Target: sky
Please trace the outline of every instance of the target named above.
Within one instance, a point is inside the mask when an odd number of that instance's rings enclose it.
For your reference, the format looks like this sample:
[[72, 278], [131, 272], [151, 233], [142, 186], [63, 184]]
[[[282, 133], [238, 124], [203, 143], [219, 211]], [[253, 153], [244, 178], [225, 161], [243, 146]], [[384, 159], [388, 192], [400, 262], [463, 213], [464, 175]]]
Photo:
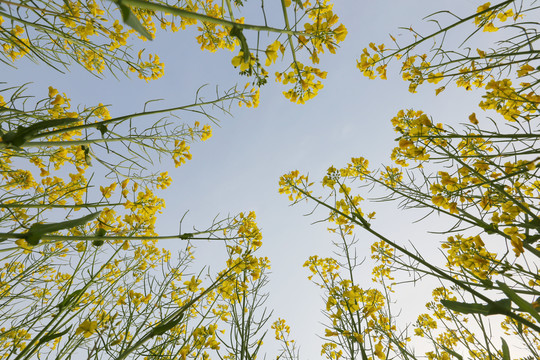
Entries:
[[[396, 135], [389, 120], [401, 109], [421, 109], [433, 116], [435, 122], [455, 124], [465, 122], [479, 102], [479, 95], [450, 87], [442, 95], [434, 96], [434, 86], [420, 87], [417, 94], [410, 94], [396, 67], [390, 69], [387, 81], [366, 79], [356, 68], [356, 61], [369, 42], [389, 43], [389, 32], [400, 39], [408, 37], [397, 27], [410, 27], [427, 31], [435, 29], [435, 25], [423, 22], [422, 17], [442, 9], [452, 9], [467, 15], [479, 5], [479, 1], [465, 0], [441, 1], [424, 0], [396, 1], [337, 1], [333, 9], [348, 30], [348, 35], [335, 56], [321, 56], [320, 68], [329, 72], [323, 88], [316, 98], [303, 105], [292, 104], [282, 96], [283, 86], [271, 82], [262, 88], [260, 106], [254, 109], [232, 107], [231, 116], [222, 116], [209, 141], [192, 145], [193, 160], [176, 169], [167, 160], [162, 166], [173, 178], [173, 184], [163, 193], [167, 206], [158, 223], [158, 233], [177, 234], [179, 219], [189, 209], [183, 225], [186, 232], [191, 226], [204, 227], [217, 215], [223, 216], [254, 210], [264, 237], [261, 255], [268, 256], [272, 263], [267, 306], [274, 310], [273, 317], [286, 319], [300, 347], [302, 359], [319, 359], [321, 341], [316, 334], [323, 334], [322, 294], [316, 286], [307, 280], [308, 272], [301, 266], [311, 255], [332, 256], [334, 236], [326, 231], [327, 224], [312, 224], [327, 214], [319, 212], [307, 217], [314, 204], [300, 204], [291, 208], [287, 197], [278, 194], [278, 178], [293, 169], [308, 174], [313, 181], [321, 181], [329, 166], [342, 166], [352, 157], [365, 156], [373, 167], [389, 162]], [[69, 94], [73, 104], [113, 104], [109, 109], [113, 116], [141, 110], [146, 100], [163, 99], [163, 107], [193, 102], [195, 90], [206, 83], [210, 98], [216, 84], [222, 89], [246, 82], [231, 65], [229, 60], [235, 55], [225, 50], [215, 53], [201, 52], [192, 31], [171, 34], [159, 33], [154, 42], [141, 44], [150, 52], [157, 52], [165, 64], [165, 77], [148, 83], [138, 79], [114, 78], [98, 79], [75, 67], [65, 74], [26, 62], [22, 71], [9, 70], [0, 77], [10, 83], [34, 83], [28, 86], [34, 94], [45, 95], [49, 85]], [[373, 227], [401, 243], [411, 242], [436, 257], [438, 242], [426, 230], [441, 230], [444, 220], [413, 224], [423, 213], [397, 210], [397, 203], [375, 203], [363, 206], [378, 211]], [[397, 295], [404, 319], [413, 320], [429, 299], [430, 286], [408, 287], [400, 287]], [[222, 259], [223, 245], [202, 243], [197, 245], [198, 259], [211, 266]], [[369, 247], [374, 239], [358, 231], [358, 258], [369, 257]], [[365, 267], [366, 273], [360, 275], [362, 284], [369, 287], [370, 269]], [[172, 249], [179, 245], [171, 240], [160, 245]], [[269, 22], [282, 27], [282, 18], [272, 17]], [[363, 188], [358, 192], [367, 199], [370, 195]]]

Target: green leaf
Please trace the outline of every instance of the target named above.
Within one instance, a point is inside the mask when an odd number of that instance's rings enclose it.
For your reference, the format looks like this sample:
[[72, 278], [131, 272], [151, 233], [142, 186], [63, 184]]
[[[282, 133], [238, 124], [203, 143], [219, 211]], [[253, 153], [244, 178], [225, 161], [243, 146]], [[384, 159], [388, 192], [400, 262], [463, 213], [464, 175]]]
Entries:
[[480, 281], [485, 288], [488, 289], [492, 289], [493, 287], [493, 282], [489, 279], [480, 279]]
[[302, 0], [294, 0], [294, 1], [300, 8], [301, 9], [303, 10], [304, 9], [303, 7]]
[[538, 312], [540, 311], [540, 295], [533, 303], [532, 305], [534, 309]]
[[360, 344], [360, 347], [362, 356], [362, 360], [367, 360], [369, 359], [367, 355], [364, 347], [363, 344]]
[[69, 326], [68, 328], [61, 332], [57, 333], [48, 334], [41, 338], [39, 341], [40, 344], [43, 344], [62, 336], [69, 332], [71, 330], [72, 326]]
[[502, 346], [503, 356], [503, 360], [511, 360], [509, 348], [505, 340], [501, 336]]
[[93, 240], [92, 243], [93, 246], [96, 247], [100, 247], [104, 244], [104, 240]]
[[243, 51], [244, 63], [249, 63], [250, 57], [250, 53], [246, 38], [245, 37], [243, 33], [241, 28], [237, 26], [233, 26], [233, 27], [230, 31], [230, 36], [236, 37], [240, 41], [241, 49], [242, 53]]
[[527, 312], [532, 316], [538, 321], [540, 322], [540, 315], [535, 309], [533, 305], [522, 298], [513, 290], [504, 283], [500, 281], [497, 281], [497, 284], [500, 288], [523, 312]]
[[448, 300], [443, 299], [441, 302], [442, 305], [449, 309], [460, 313], [469, 314], [493, 315], [496, 314], [505, 314], [510, 308], [512, 302], [508, 299], [504, 299], [500, 300], [487, 304], [466, 303]]
[[499, 314], [505, 314], [509, 311], [511, 310], [511, 303], [512, 303], [510, 299], [502, 299], [497, 301], [496, 301], [487, 305], [489, 309], [488, 311], [488, 315]]
[[460, 360], [464, 360], [463, 359], [462, 355], [459, 354], [453, 350], [443, 345], [440, 346], [445, 350], [443, 351], [445, 351], [456, 358]]
[[469, 314], [476, 313], [488, 315], [487, 314], [488, 311], [486, 305], [465, 303], [454, 301], [442, 299], [441, 302], [442, 305], [449, 309], [460, 313]]
[[[106, 230], [103, 228], [98, 228], [95, 233], [95, 236], [100, 237], [102, 237], [106, 235]], [[105, 241], [101, 240], [97, 240], [97, 239], [92, 241], [92, 245], [96, 247], [99, 247], [103, 245]]]
[[496, 224], [489, 224], [484, 227], [484, 231], [485, 230], [487, 234], [493, 234], [497, 232], [498, 228]]
[[138, 19], [132, 12], [128, 6], [123, 4], [121, 0], [112, 0], [117, 5], [120, 10], [124, 23], [149, 40], [153, 40], [151, 35], [146, 28], [142, 25]]
[[37, 223], [32, 225], [28, 231], [24, 234], [24, 238], [29, 245], [37, 246], [43, 235], [64, 229], [68, 229], [83, 225], [93, 220], [98, 217], [101, 212], [96, 212], [80, 218], [56, 223], [45, 224], [41, 224]]
[[74, 122], [81, 121], [77, 118], [63, 118], [61, 119], [44, 120], [26, 127], [19, 126], [16, 131], [10, 131], [2, 135], [2, 142], [9, 146], [20, 147], [26, 142], [38, 136], [39, 135], [44, 135], [38, 133], [43, 130], [55, 127], [67, 125]]
[[163, 334], [167, 331], [171, 329], [175, 326], [179, 324], [183, 317], [183, 311], [178, 314], [174, 316], [171, 320], [165, 323], [159, 325], [152, 329], [151, 333], [150, 334], [151, 337], [156, 336], [162, 335]]
[[71, 305], [77, 298], [79, 298], [83, 291], [82, 289], [78, 289], [80, 290], [76, 290], [70, 294], [66, 296], [66, 298], [59, 304], [57, 306], [61, 312], [64, 308], [65, 308]]
[[108, 131], [108, 130], [106, 125], [101, 123], [102, 124], [97, 125], [97, 128], [100, 132], [102, 136], [103, 138], [104, 136]]

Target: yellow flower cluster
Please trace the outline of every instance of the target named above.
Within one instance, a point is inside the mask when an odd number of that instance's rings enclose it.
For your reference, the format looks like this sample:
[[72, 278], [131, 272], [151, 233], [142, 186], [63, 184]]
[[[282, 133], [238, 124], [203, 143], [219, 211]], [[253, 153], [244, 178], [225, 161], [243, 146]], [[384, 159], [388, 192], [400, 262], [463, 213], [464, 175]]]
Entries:
[[[245, 104], [248, 108], [253, 107], [255, 108], [258, 107], [260, 100], [260, 89], [255, 87], [252, 87], [249, 92], [248, 94], [242, 94], [239, 103], [238, 103], [240, 107]], [[249, 85], [250, 84], [246, 84], [245, 88], [246, 90]]]
[[[321, 353], [329, 358], [338, 358], [344, 355], [343, 351], [347, 349], [347, 346], [356, 347], [358, 343], [366, 345], [366, 341], [372, 340], [374, 345], [372, 349], [374, 355], [381, 359], [386, 359], [386, 354], [383, 339], [396, 331], [395, 325], [391, 323], [390, 319], [384, 311], [386, 299], [382, 292], [376, 289], [364, 289], [355, 284], [352, 280], [342, 279], [339, 271], [340, 267], [337, 261], [332, 258], [320, 258], [316, 256], [311, 256], [304, 266], [309, 268], [311, 273], [309, 279], [316, 275], [322, 282], [314, 282], [326, 291], [326, 311], [331, 322], [330, 327], [325, 329], [325, 337], [339, 337], [340, 340], [334, 340], [323, 344]], [[389, 278], [387, 269], [383, 270], [384, 266], [375, 266], [374, 272], [382, 271]], [[346, 273], [350, 274], [348, 270], [344, 269]]]
[[144, 80], [147, 82], [150, 80], [160, 79], [164, 74], [164, 64], [160, 60], [159, 56], [155, 55], [149, 54], [148, 61], [140, 61], [137, 65], [137, 67], [132, 66], [128, 69], [132, 72], [137, 72], [139, 78]]
[[212, 137], [212, 128], [210, 125], [206, 124], [201, 128], [200, 129], [200, 124], [197, 120], [194, 124], [194, 126], [189, 128], [189, 133], [192, 140], [194, 140], [196, 136], [201, 139], [199, 140], [205, 141]]
[[465, 237], [461, 235], [449, 236], [447, 241], [440, 246], [447, 251], [447, 266], [451, 269], [455, 267], [460, 267], [473, 274], [476, 279], [485, 279], [496, 273], [492, 269], [493, 264], [497, 261], [495, 253], [491, 253], [486, 250], [484, 243], [479, 235], [469, 237]]
[[335, 259], [331, 258], [320, 258], [316, 255], [309, 257], [309, 259], [304, 263], [303, 267], [308, 267], [312, 274], [308, 279], [312, 280], [313, 275], [318, 275], [323, 279], [324, 283], [331, 284], [337, 279], [338, 273], [337, 271], [340, 267], [338, 263]]
[[324, 0], [324, 2], [317, 7], [307, 12], [309, 19], [313, 22], [304, 24], [304, 28], [306, 36], [300, 35], [298, 39], [301, 46], [307, 45], [308, 41], [305, 36], [309, 37], [309, 44], [311, 45], [310, 58], [314, 64], [319, 63], [318, 53], [324, 53], [324, 47], [331, 53], [335, 53], [336, 49], [336, 44], [346, 39], [347, 30], [343, 24], [335, 27], [339, 20], [339, 18], [332, 10], [333, 5]]
[[175, 148], [173, 154], [173, 159], [176, 167], [180, 166], [186, 162], [186, 160], [191, 160], [192, 156], [190, 152], [189, 153], [190, 148], [187, 144], [185, 140], [179, 141], [180, 140], [175, 140]]
[[[3, 53], [9, 57], [13, 62], [18, 59], [22, 58], [22, 57], [30, 52], [30, 43], [29, 39], [23, 36], [25, 29], [18, 25], [14, 25], [16, 26], [10, 31], [10, 42], [2, 43], [2, 49]], [[3, 24], [3, 20], [0, 16], [0, 24]]]
[[97, 328], [97, 321], [92, 321], [88, 319], [87, 319], [79, 325], [79, 326], [76, 330], [75, 334], [77, 335], [81, 334], [86, 338], [90, 337], [92, 334], [96, 332]]
[[494, 25], [494, 21], [498, 19], [501, 22], [505, 22], [509, 18], [514, 18], [515, 14], [511, 8], [505, 10], [502, 8], [490, 10], [491, 5], [490, 1], [477, 8], [477, 13], [480, 14], [475, 17], [474, 22], [477, 27], [482, 27], [484, 32], [496, 32], [499, 28]]
[[172, 183], [172, 179], [168, 176], [168, 172], [161, 172], [159, 177], [156, 179], [157, 183], [156, 187], [159, 189], [166, 189]]
[[278, 50], [280, 50], [282, 54], [284, 53], [285, 49], [283, 45], [277, 40], [272, 43], [272, 44], [268, 45], [267, 49], [265, 51], [266, 56], [266, 60], [265, 65], [268, 66], [276, 62], [278, 55]]
[[[537, 95], [533, 89], [529, 93], [517, 92], [509, 79], [503, 79], [498, 81], [494, 80], [489, 81], [486, 88], [485, 100], [481, 101], [479, 105], [483, 110], [493, 109], [507, 120], [511, 122], [515, 122], [519, 119], [529, 120], [538, 114], [537, 105], [540, 101], [540, 95]], [[522, 70], [522, 77], [528, 73]], [[528, 68], [522, 67], [524, 69], [528, 70]]]
[[[229, 36], [230, 32], [228, 28], [214, 23], [206, 22], [202, 22], [198, 29], [201, 34], [196, 37], [197, 41], [201, 46], [201, 50], [207, 50], [211, 52], [215, 52], [219, 49], [224, 49], [233, 51], [238, 44], [238, 40]], [[209, 0], [209, 1], [200, 2], [206, 15], [217, 18], [224, 18], [225, 9]], [[244, 19], [242, 18], [236, 20], [236, 22], [242, 24]]]
[[357, 67], [364, 75], [370, 79], [375, 79], [378, 75], [381, 79], [385, 80], [387, 79], [386, 75], [386, 71], [387, 65], [385, 64], [380, 65], [375, 68], [375, 65], [377, 65], [381, 59], [381, 56], [386, 49], [384, 44], [377, 46], [373, 43], [370, 43], [369, 45], [371, 49], [376, 52], [372, 55], [370, 54], [367, 48], [364, 48], [361, 56], [360, 61], [357, 61]]
[[296, 170], [281, 176], [279, 182], [279, 193], [289, 195], [289, 201], [295, 201], [303, 197], [303, 192], [299, 189], [306, 185], [309, 186], [308, 177], [304, 175], [300, 175], [299, 171]]
[[403, 175], [402, 171], [398, 168], [393, 167], [389, 166], [385, 166], [383, 171], [381, 171], [380, 175], [380, 179], [384, 184], [390, 188], [395, 188], [401, 183], [403, 179]]
[[236, 236], [239, 240], [239, 244], [242, 245], [246, 243], [247, 248], [254, 251], [259, 248], [262, 244], [262, 235], [255, 221], [256, 220], [256, 216], [255, 212], [251, 211], [246, 216], [244, 213], [240, 213], [237, 218], [234, 218], [233, 225], [237, 226], [237, 232]]
[[197, 349], [207, 348], [217, 350], [220, 348], [220, 342], [217, 340], [216, 335], [217, 325], [214, 324], [207, 327], [202, 326], [195, 329], [192, 333], [193, 339], [194, 337], [194, 342], [193, 346]]
[[444, 133], [442, 124], [434, 125], [426, 114], [421, 111], [407, 110], [408, 111], [400, 110], [396, 116], [391, 121], [395, 131], [401, 135], [399, 139], [399, 146], [392, 150], [391, 159], [397, 164], [401, 166], [408, 166], [407, 160], [413, 160], [418, 162], [427, 161], [430, 157], [427, 146], [432, 143], [444, 143], [444, 141], [437, 141], [437, 136]]
[[33, 336], [31, 333], [24, 329], [11, 329], [11, 330], [4, 328], [0, 328], [1, 335], [0, 336], [0, 344], [2, 344], [5, 349], [10, 348], [15, 349], [19, 351], [23, 350], [27, 345], [26, 341], [30, 340]]
[[417, 336], [424, 336], [425, 331], [429, 331], [437, 328], [437, 322], [428, 314], [422, 314], [420, 315], [419, 315], [416, 323], [415, 334]]
[[271, 327], [275, 332], [275, 339], [278, 340], [283, 340], [286, 336], [290, 334], [290, 328], [286, 323], [284, 319], [278, 318], [271, 326]]
[[305, 65], [297, 61], [290, 65], [293, 71], [280, 73], [281, 72], [276, 72], [276, 81], [284, 84], [285, 85], [289, 83], [294, 84], [294, 87], [283, 93], [286, 98], [295, 103], [302, 104], [316, 96], [319, 90], [323, 88], [323, 85], [321, 81], [316, 79], [326, 79], [327, 73], [319, 69]]
[[[160, 26], [163, 30], [167, 30], [167, 25], [173, 33], [180, 30], [185, 30], [189, 26], [197, 24], [197, 20], [192, 18], [187, 18], [175, 16], [170, 19], [167, 19], [166, 16], [160, 16], [160, 14], [156, 14], [156, 16], [160, 22]], [[178, 8], [192, 12], [198, 12], [199, 8], [197, 3], [194, 4], [192, 0], [187, 0], [182, 4], [178, 4]], [[210, 4], [212, 2], [206, 2]]]

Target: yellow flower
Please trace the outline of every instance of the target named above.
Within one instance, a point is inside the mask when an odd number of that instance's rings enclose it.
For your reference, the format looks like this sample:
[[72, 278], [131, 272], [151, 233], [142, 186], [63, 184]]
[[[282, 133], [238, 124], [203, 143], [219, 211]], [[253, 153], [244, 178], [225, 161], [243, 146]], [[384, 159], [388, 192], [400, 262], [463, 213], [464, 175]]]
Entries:
[[275, 62], [277, 60], [278, 54], [277, 52], [281, 45], [281, 43], [280, 42], [276, 40], [275, 42], [268, 46], [266, 50], [265, 51], [267, 57], [265, 65], [268, 66]]
[[202, 281], [198, 279], [197, 280], [193, 275], [190, 281], [184, 282], [184, 285], [187, 285], [189, 291], [196, 292], [198, 288], [198, 286]]
[[64, 104], [65, 101], [63, 97], [62, 96], [58, 94], [59, 95], [56, 95], [55, 99], [50, 103], [53, 105], [60, 105]]
[[325, 337], [327, 337], [338, 336], [339, 334], [339, 333], [335, 331], [331, 331], [330, 329], [325, 329]]
[[79, 326], [76, 330], [76, 335], [78, 335], [82, 333], [85, 338], [89, 337], [96, 331], [97, 327], [97, 322], [95, 321], [91, 321], [87, 319], [82, 323]]
[[518, 77], [521, 77], [526, 75], [530, 72], [536, 69], [533, 67], [527, 63], [527, 64], [522, 65], [518, 71], [517, 72]]
[[483, 29], [484, 32], [494, 32], [498, 31], [498, 28], [491, 22], [485, 25]]
[[469, 120], [472, 124], [477, 125], [479, 123], [476, 117], [476, 115], [477, 114], [473, 113], [469, 116]]
[[48, 89], [48, 94], [50, 98], [51, 98], [55, 97], [58, 93], [58, 90], [54, 88], [51, 86], [49, 86]]
[[32, 247], [27, 243], [25, 239], [18, 239], [15, 243], [16, 245], [24, 249], [31, 249]]
[[375, 351], [374, 353], [379, 359], [384, 360], [386, 359], [386, 357], [383, 351], [383, 346], [380, 342], [375, 345]]
[[334, 31], [336, 42], [340, 42], [344, 40], [345, 40], [346, 36], [347, 36], [348, 32], [346, 28], [343, 24], [340, 24]]
[[[232, 59], [231, 62], [234, 67], [236, 67], [240, 66], [240, 71], [245, 71], [251, 68], [255, 63], [255, 59], [251, 56], [248, 62], [244, 62], [244, 52], [240, 50], [239, 54]], [[276, 56], [277, 58], [277, 53]]]
[[157, 179], [158, 184], [155, 186], [160, 189], [165, 189], [171, 184], [172, 180], [168, 175], [168, 172], [162, 172], [158, 178]]
[[443, 80], [444, 74], [440, 72], [438, 73], [430, 73], [428, 76], [428, 77], [427, 81], [430, 83], [436, 84], [442, 80]]
[[486, 2], [486, 3], [482, 5], [477, 8], [477, 13], [479, 13], [485, 10], [487, 10], [490, 6], [491, 5], [490, 2]]
[[212, 137], [212, 129], [210, 125], [204, 125], [202, 129], [201, 140], [204, 141], [205, 141], [211, 137]]
[[478, 55], [482, 58], [484, 58], [486, 55], [485, 51], [478, 49], [477, 50]]
[[513, 17], [514, 15], [514, 13], [512, 9], [508, 9], [508, 10], [504, 12], [500, 12], [497, 16], [497, 17], [501, 22], [505, 22], [509, 17]]
[[81, 241], [82, 242], [78, 242], [76, 246], [76, 250], [79, 252], [84, 252], [86, 248], [86, 246], [85, 242]]
[[105, 188], [102, 186], [100, 186], [100, 190], [102, 194], [105, 198], [109, 198], [112, 194], [114, 191], [117, 185], [117, 183], [112, 183], [111, 185]]

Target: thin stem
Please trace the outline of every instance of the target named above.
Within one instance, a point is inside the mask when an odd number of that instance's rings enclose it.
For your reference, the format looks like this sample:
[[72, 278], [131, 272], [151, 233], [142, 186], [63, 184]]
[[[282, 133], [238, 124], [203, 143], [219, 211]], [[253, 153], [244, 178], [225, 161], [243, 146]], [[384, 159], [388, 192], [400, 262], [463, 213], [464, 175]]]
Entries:
[[486, 296], [460, 281], [447, 274], [443, 271], [411, 252], [397, 244], [371, 228], [370, 224], [358, 213], [353, 217], [346, 214], [318, 199], [312, 196], [307, 192], [293, 184], [290, 185], [308, 198], [338, 214], [359, 225], [367, 231], [378, 238], [414, 260], [430, 269], [436, 276], [451, 282], [473, 295], [477, 297], [500, 310], [502, 314], [512, 318], [526, 326], [540, 332], [540, 327], [534, 324], [528, 320], [520, 316], [515, 314], [509, 310], [503, 308]]
[[242, 24], [201, 14], [194, 12], [170, 6], [138, 0], [122, 0], [122, 4], [149, 10], [158, 11], [196, 20], [203, 22], [208, 22], [224, 26], [228, 28], [237, 27], [243, 29], [272, 32], [293, 35], [298, 35], [311, 36], [311, 35], [301, 32], [286, 30], [265, 26], [246, 24]]

